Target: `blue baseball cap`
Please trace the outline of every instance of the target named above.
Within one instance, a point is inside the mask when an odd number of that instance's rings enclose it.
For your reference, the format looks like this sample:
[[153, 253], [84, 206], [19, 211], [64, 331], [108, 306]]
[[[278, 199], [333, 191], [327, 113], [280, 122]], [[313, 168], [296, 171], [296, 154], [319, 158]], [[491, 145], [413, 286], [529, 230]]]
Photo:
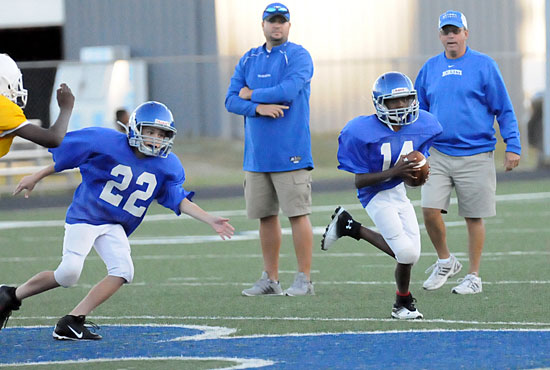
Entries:
[[451, 25], [461, 28], [467, 29], [467, 22], [466, 18], [462, 13], [458, 11], [449, 10], [439, 16], [439, 29], [443, 28], [444, 26]]
[[280, 3], [272, 3], [268, 5], [267, 5], [263, 13], [262, 20], [265, 20], [270, 18], [274, 16], [280, 15], [286, 19], [286, 21], [290, 21], [290, 14], [288, 9], [284, 4]]

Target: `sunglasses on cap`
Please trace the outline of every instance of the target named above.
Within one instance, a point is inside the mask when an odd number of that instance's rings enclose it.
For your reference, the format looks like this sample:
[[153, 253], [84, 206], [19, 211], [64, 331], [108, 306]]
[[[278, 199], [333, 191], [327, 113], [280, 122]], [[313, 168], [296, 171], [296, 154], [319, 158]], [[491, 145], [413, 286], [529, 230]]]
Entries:
[[289, 11], [287, 8], [282, 6], [277, 5], [275, 6], [271, 6], [265, 9], [264, 12], [265, 13], [288, 13]]

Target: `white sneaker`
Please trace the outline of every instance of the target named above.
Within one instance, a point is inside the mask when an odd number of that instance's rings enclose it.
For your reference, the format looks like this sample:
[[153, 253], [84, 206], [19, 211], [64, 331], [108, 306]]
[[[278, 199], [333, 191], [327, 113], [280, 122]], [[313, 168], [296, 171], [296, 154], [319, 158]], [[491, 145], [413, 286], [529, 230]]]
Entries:
[[429, 271], [433, 270], [431, 274], [427, 280], [423, 284], [423, 288], [426, 290], [434, 290], [439, 288], [444, 285], [448, 278], [453, 276], [457, 274], [462, 269], [462, 265], [454, 255], [450, 255], [451, 260], [447, 263], [443, 264], [437, 261], [424, 272], [428, 273]]
[[296, 296], [315, 295], [313, 285], [311, 281], [307, 279], [307, 277], [302, 271], [296, 274], [294, 282], [291, 287], [284, 291], [286, 296]]
[[264, 271], [260, 279], [250, 288], [242, 291], [242, 295], [247, 296], [263, 296], [261, 295], [270, 296], [283, 296], [283, 291], [278, 281], [274, 281], [269, 278], [267, 272]]
[[482, 284], [481, 279], [477, 276], [473, 274], [468, 274], [462, 279], [457, 280], [460, 284], [452, 289], [452, 293], [459, 294], [476, 294], [482, 292]]

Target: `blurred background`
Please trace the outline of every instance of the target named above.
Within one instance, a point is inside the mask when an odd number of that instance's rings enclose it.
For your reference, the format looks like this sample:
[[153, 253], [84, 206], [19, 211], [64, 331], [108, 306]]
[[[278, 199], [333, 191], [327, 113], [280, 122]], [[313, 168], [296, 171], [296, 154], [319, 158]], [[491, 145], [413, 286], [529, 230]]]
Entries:
[[[261, 27], [261, 13], [270, 0], [0, 0], [0, 52], [8, 53], [22, 69], [24, 85], [30, 92], [25, 114], [45, 127], [57, 116], [58, 108], [52, 93], [60, 82], [68, 82], [77, 99], [70, 125], [70, 130], [93, 125], [115, 127], [115, 112], [122, 108], [131, 112], [140, 102], [151, 99], [165, 102], [174, 113], [178, 130], [177, 142], [185, 142], [189, 151], [176, 146], [176, 152], [185, 153], [192, 163], [213, 155], [220, 168], [239, 168], [243, 118], [226, 112], [223, 100], [235, 65], [245, 52], [265, 42]], [[420, 67], [428, 58], [443, 51], [438, 36], [438, 16], [449, 8], [466, 14], [470, 31], [468, 45], [493, 57], [500, 67], [518, 118], [524, 147], [528, 147], [528, 121], [532, 114], [532, 101], [545, 87], [545, 0], [339, 0], [285, 0], [291, 14], [290, 41], [303, 45], [313, 56], [315, 71], [311, 86], [311, 130], [314, 136], [314, 158], [322, 166], [325, 156], [330, 159], [330, 171], [334, 171], [336, 140], [339, 130], [354, 116], [375, 113], [370, 96], [373, 82], [380, 74], [392, 70], [404, 72], [414, 80]], [[529, 169], [529, 158], [538, 156], [536, 150], [525, 150], [522, 159]]]

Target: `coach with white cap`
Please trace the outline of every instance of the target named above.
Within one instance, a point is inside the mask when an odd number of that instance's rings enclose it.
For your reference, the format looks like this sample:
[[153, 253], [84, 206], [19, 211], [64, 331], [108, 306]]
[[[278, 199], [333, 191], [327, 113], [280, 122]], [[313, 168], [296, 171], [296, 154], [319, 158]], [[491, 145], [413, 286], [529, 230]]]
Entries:
[[446, 238], [446, 228], [442, 216], [448, 210], [452, 188], [455, 188], [458, 201], [458, 214], [465, 219], [468, 232], [469, 272], [451, 291], [458, 294], [473, 294], [483, 292], [479, 271], [482, 251], [485, 240], [485, 228], [483, 218], [496, 216], [495, 196], [496, 186], [496, 175], [493, 155], [497, 141], [493, 124], [496, 117], [502, 138], [506, 144], [504, 167], [507, 172], [518, 166], [521, 152], [520, 138], [517, 120], [501, 74], [495, 61], [489, 56], [469, 48], [466, 44], [469, 34], [466, 17], [459, 11], [449, 10], [439, 16], [439, 37], [445, 51], [429, 59], [420, 70], [415, 83], [421, 108], [435, 115], [443, 126], [443, 133], [434, 140], [429, 159], [431, 170], [429, 179], [422, 189], [422, 208], [426, 229], [438, 255], [438, 259], [429, 278], [422, 284], [425, 290], [439, 289], [447, 280], [461, 271], [462, 265], [449, 249]]

